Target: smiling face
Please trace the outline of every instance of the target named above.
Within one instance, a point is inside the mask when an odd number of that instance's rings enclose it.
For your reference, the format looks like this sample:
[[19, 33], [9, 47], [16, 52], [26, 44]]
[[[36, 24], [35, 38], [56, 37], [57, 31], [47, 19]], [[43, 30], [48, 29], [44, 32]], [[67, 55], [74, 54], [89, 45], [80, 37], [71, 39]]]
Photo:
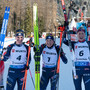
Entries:
[[82, 41], [85, 40], [85, 32], [84, 31], [80, 31], [77, 33], [78, 39], [78, 40]]
[[24, 37], [22, 36], [17, 36], [15, 37], [16, 41], [16, 44], [22, 44]]
[[47, 47], [52, 47], [54, 43], [55, 42], [51, 39], [47, 39], [46, 42]]

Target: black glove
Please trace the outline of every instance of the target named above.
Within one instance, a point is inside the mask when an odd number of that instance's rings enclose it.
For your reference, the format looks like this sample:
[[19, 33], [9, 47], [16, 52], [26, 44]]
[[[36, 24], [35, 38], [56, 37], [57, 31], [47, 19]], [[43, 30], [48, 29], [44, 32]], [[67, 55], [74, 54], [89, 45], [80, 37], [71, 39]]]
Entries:
[[29, 44], [30, 47], [33, 47], [34, 45], [33, 41], [32, 43], [32, 38], [29, 39], [31, 40], [29, 40], [25, 43]]
[[28, 70], [29, 69], [29, 65], [27, 66], [26, 64], [25, 69]]
[[35, 51], [34, 57], [35, 61], [40, 61], [40, 51], [38, 50], [39, 51]]
[[59, 77], [59, 73], [58, 75], [57, 73], [52, 77], [54, 81], [58, 81]]
[[36, 51], [36, 47], [34, 45], [33, 50], [35, 53]]

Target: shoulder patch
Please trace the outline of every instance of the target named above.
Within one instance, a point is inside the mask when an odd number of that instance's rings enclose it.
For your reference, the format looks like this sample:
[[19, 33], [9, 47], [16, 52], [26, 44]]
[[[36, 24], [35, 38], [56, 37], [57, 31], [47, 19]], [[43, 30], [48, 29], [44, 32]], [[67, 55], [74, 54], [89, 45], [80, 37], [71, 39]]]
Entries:
[[11, 45], [8, 45], [8, 47], [11, 47]]
[[8, 45], [7, 49], [11, 48], [15, 45], [13, 44], [9, 44], [11, 45]]
[[14, 44], [10, 44], [10, 45], [7, 46], [10, 47], [14, 46]]

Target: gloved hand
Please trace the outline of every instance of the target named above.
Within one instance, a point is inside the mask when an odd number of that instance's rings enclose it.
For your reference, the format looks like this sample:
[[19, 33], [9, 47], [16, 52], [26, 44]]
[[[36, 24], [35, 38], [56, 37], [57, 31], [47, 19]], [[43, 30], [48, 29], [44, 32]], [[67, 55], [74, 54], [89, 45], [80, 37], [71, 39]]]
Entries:
[[62, 25], [61, 25], [58, 27], [58, 31], [59, 29], [62, 33], [65, 29], [66, 28]]
[[32, 43], [32, 38], [29, 39], [31, 40], [29, 40], [25, 43], [30, 45], [30, 47], [31, 47], [35, 46], [34, 45], [33, 41]]
[[59, 77], [59, 74], [56, 73], [52, 78], [53, 81], [58, 81]]
[[59, 73], [57, 73], [56, 76], [57, 80], [59, 77]]
[[35, 61], [40, 61], [40, 51], [38, 50], [39, 51], [35, 51], [34, 57]]
[[27, 66], [26, 64], [25, 69], [28, 70], [29, 69], [29, 65]]
[[36, 51], [36, 47], [34, 45], [33, 50], [35, 53]]

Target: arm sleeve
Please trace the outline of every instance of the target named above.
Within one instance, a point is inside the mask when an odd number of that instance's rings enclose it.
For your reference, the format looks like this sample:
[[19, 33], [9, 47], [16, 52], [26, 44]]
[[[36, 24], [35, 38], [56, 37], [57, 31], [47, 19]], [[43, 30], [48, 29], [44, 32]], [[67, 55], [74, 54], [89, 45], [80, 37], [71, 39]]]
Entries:
[[68, 46], [69, 46], [68, 40], [64, 39], [63, 43]]
[[66, 55], [65, 57], [65, 52], [64, 54], [63, 49], [61, 49], [61, 53], [60, 53], [62, 61], [65, 63], [63, 64], [67, 64], [68, 61]]
[[68, 40], [66, 39], [66, 35], [65, 33], [63, 43], [68, 46], [69, 46]]
[[3, 61], [7, 61], [9, 59], [11, 50], [11, 46], [10, 44], [7, 48], [6, 52], [4, 56]]

